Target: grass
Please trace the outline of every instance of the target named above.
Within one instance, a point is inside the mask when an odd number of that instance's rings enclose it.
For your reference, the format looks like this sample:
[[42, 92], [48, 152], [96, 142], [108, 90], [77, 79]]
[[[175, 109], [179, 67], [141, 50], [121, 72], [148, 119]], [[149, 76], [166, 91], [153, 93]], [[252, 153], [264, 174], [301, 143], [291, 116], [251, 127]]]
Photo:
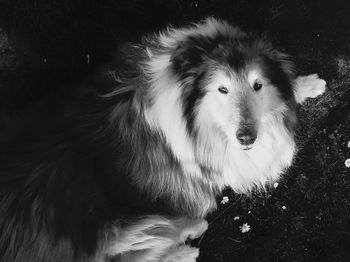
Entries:
[[[179, 25], [189, 21], [196, 21], [208, 15], [214, 15], [237, 23], [245, 29], [259, 33], [265, 32], [275, 43], [293, 56], [300, 74], [318, 73], [327, 80], [327, 91], [323, 96], [307, 101], [299, 110], [299, 127], [297, 131], [298, 152], [294, 164], [286, 173], [276, 188], [270, 188], [265, 192], [254, 192], [249, 196], [238, 195], [228, 189], [218, 199], [219, 204], [223, 196], [229, 196], [229, 203], [219, 205], [219, 209], [208, 217], [210, 225], [204, 236], [192, 244], [201, 247], [200, 262], [253, 261], [350, 261], [350, 169], [345, 167], [344, 162], [350, 155], [350, 149], [347, 145], [350, 139], [350, 18], [350, 3], [342, 0], [328, 1], [287, 0], [251, 1], [208, 0], [196, 1], [173, 0], [169, 1], [152, 0], [145, 3], [136, 0], [115, 2], [111, 0], [97, 1], [64, 1], [60, 4], [34, 0], [2, 1], [0, 7], [0, 25], [5, 31], [0, 30], [0, 111], [15, 113], [25, 109], [33, 102], [46, 95], [63, 83], [91, 71], [108, 58], [113, 45], [125, 40], [136, 40], [144, 33], [162, 28], [169, 23]], [[251, 229], [243, 234], [240, 227], [247, 222]], [[91, 64], [86, 64], [86, 53], [91, 54]]]

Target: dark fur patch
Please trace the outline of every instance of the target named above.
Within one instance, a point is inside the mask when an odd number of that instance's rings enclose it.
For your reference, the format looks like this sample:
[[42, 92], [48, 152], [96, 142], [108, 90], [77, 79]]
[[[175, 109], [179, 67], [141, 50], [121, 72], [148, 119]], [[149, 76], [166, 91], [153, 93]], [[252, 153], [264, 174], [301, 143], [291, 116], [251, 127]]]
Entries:
[[281, 94], [283, 99], [288, 100], [292, 97], [294, 96], [293, 93], [292, 87], [291, 80], [287, 74], [287, 73], [283, 71], [282, 66], [282, 62], [277, 60], [273, 60], [273, 59], [265, 55], [263, 55], [261, 61], [262, 61], [261, 66], [263, 70], [263, 72], [275, 87], [277, 87]]
[[173, 65], [173, 70], [177, 75], [181, 76], [181, 79], [184, 79], [190, 76], [194, 73], [193, 70], [197, 68], [203, 61], [204, 50], [200, 47], [198, 46], [194, 46], [180, 45], [174, 52], [172, 56], [171, 61]]
[[204, 79], [205, 79], [206, 72], [202, 72], [198, 77], [196, 77], [192, 85], [184, 88], [184, 115], [187, 121], [186, 122], [188, 131], [192, 134], [194, 130], [193, 131], [194, 120], [196, 116], [196, 112], [195, 111], [196, 105], [200, 103], [200, 100], [204, 97], [206, 92], [203, 86], [205, 81]]

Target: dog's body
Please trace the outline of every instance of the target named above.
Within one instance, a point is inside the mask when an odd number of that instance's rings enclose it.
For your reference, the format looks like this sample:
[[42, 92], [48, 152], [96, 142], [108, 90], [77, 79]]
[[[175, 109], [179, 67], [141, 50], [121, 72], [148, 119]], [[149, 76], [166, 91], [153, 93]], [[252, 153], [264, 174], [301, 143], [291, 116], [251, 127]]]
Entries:
[[294, 136], [296, 104], [322, 93], [326, 83], [315, 76], [295, 78], [291, 63], [265, 40], [245, 34], [240, 29], [214, 19], [208, 19], [202, 23], [186, 28], [169, 30], [158, 35], [146, 37], [140, 45], [129, 45], [122, 50], [116, 69], [109, 71], [114, 87], [102, 91], [102, 85], [89, 89], [86, 83], [78, 98], [67, 98], [64, 105], [51, 105], [54, 112], [58, 107], [62, 110], [50, 114], [46, 122], [40, 117], [37, 130], [31, 127], [13, 143], [0, 150], [0, 261], [103, 261], [112, 255], [116, 261], [195, 261], [199, 251], [184, 244], [186, 239], [200, 236], [206, 229], [205, 215], [216, 208], [215, 197], [226, 185], [243, 194], [277, 179], [292, 162], [295, 149]]

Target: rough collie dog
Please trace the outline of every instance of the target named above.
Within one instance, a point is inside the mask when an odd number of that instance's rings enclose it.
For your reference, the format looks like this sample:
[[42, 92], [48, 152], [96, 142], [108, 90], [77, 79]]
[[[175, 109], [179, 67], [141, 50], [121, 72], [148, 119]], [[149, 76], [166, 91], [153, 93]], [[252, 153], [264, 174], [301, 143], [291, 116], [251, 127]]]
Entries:
[[216, 208], [215, 198], [225, 186], [229, 186], [239, 193], [245, 193], [277, 179], [292, 162], [295, 149], [293, 136], [296, 123], [296, 106], [308, 97], [314, 97], [324, 92], [326, 83], [315, 75], [295, 77], [292, 64], [286, 55], [274, 49], [267, 40], [247, 34], [224, 22], [211, 18], [186, 28], [172, 29], [144, 38], [140, 44], [124, 46], [115, 67], [106, 70], [106, 81], [85, 81], [75, 94], [65, 95], [61, 103], [51, 99], [43, 104], [36, 120], [0, 149], [0, 261], [55, 261], [59, 262], [78, 261], [195, 261], [199, 250], [186, 245], [185, 241], [199, 236], [208, 228], [204, 217]]

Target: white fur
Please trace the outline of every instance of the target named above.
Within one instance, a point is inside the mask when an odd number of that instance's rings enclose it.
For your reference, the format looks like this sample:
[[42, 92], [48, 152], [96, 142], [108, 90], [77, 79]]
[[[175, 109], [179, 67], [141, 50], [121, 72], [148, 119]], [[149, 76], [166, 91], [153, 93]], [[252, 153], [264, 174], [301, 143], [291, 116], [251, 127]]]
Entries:
[[253, 87], [255, 81], [260, 79], [258, 78], [261, 78], [261, 73], [255, 69], [251, 70], [249, 70], [248, 74], [247, 79], [251, 87]]
[[231, 139], [227, 138], [227, 133], [213, 132], [209, 134], [202, 133], [198, 146], [197, 155], [199, 160], [211, 165], [214, 169], [223, 174], [222, 180], [218, 179], [217, 183], [222, 187], [229, 186], [237, 192], [246, 193], [256, 186], [263, 187], [265, 183], [278, 179], [279, 175], [291, 164], [295, 149], [295, 144], [293, 138], [287, 130], [285, 130], [282, 120], [272, 112], [263, 118], [260, 128], [258, 138], [251, 150], [245, 151], [240, 148], [235, 140], [233, 131]]
[[280, 119], [272, 113], [272, 114], [265, 117], [264, 123], [261, 127], [260, 135], [251, 150], [243, 151], [229, 143], [225, 159], [224, 174], [225, 184], [231, 187], [237, 192], [245, 193], [251, 190], [253, 186], [263, 187], [266, 182], [271, 182], [279, 178], [279, 175], [283, 172], [286, 167], [290, 166], [293, 158], [295, 147], [293, 139], [283, 126], [282, 119]]
[[197, 257], [199, 256], [199, 250], [198, 248], [194, 248], [186, 245], [182, 245], [172, 250], [170, 250], [168, 255], [165, 256], [162, 260], [162, 262], [195, 262]]
[[149, 63], [148, 73], [152, 75], [153, 80], [151, 84], [150, 97], [156, 98], [151, 107], [145, 109], [145, 117], [151, 128], [159, 131], [165, 135], [165, 139], [172, 150], [175, 156], [180, 162], [185, 170], [193, 175], [200, 175], [200, 167], [195, 163], [194, 150], [193, 145], [187, 134], [186, 123], [183, 117], [181, 91], [181, 86], [168, 71], [170, 57], [167, 55], [161, 55], [157, 56], [153, 56]]
[[138, 220], [135, 224], [122, 229], [115, 226], [115, 235], [109, 242], [109, 247], [103, 247], [103, 250], [96, 261], [104, 261], [105, 256], [114, 256], [119, 255], [121, 262], [125, 262], [129, 261], [136, 262], [152, 262], [156, 261], [169, 262], [195, 262], [200, 250], [185, 245], [185, 240], [197, 238], [207, 230], [208, 224], [204, 219], [192, 220], [184, 218], [174, 219], [168, 219], [164, 217], [156, 216], [149, 216], [143, 219]]
[[326, 82], [322, 79], [319, 78], [317, 74], [314, 74], [306, 76], [301, 76], [297, 77], [295, 81], [294, 92], [297, 103], [302, 103], [308, 98], [314, 98], [324, 93], [326, 89]]

